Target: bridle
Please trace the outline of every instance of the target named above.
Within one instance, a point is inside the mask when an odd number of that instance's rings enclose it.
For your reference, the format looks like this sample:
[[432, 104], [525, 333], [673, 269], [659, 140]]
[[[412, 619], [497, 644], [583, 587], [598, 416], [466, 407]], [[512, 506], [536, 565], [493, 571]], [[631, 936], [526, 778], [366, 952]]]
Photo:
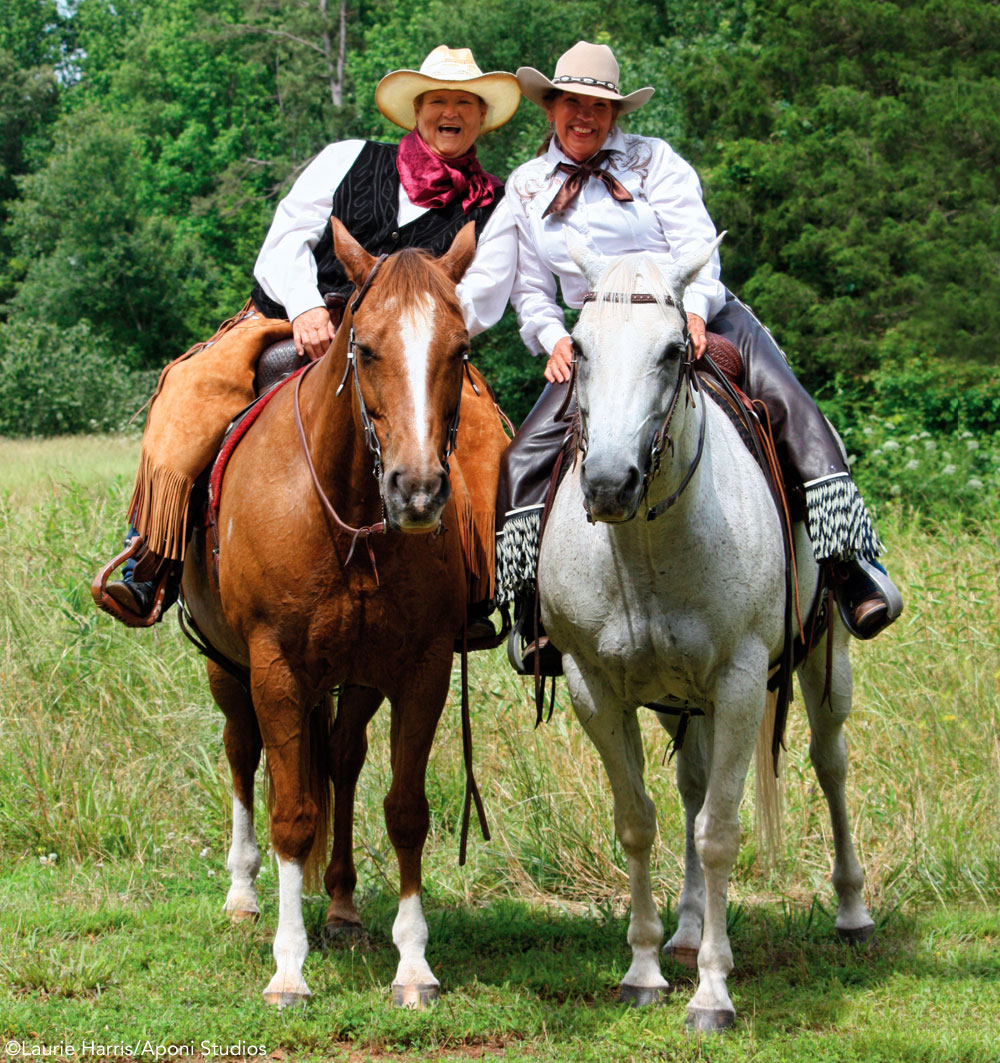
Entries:
[[[654, 434], [642, 483], [641, 502], [646, 500], [650, 486], [661, 468], [663, 454], [667, 446], [674, 454], [674, 442], [669, 430], [683, 389], [685, 397], [685, 406], [694, 404], [694, 393], [700, 391], [690, 335], [683, 309], [669, 296], [659, 298], [649, 293], [635, 293], [631, 294], [612, 292], [598, 294], [594, 291], [587, 291], [582, 302], [606, 301], [639, 304], [658, 304], [676, 307], [682, 314], [685, 355], [679, 362], [677, 380], [664, 418], [659, 428]], [[650, 522], [676, 503], [690, 482], [702, 458], [706, 427], [706, 418], [703, 406], [696, 452], [677, 489], [664, 500], [647, 509], [646, 519]], [[576, 389], [576, 361], [574, 357], [572, 389]], [[581, 435], [581, 451], [586, 452], [586, 437]]]
[[[383, 473], [382, 450], [372, 418], [362, 395], [356, 357], [358, 349], [355, 333], [354, 319], [357, 311], [368, 292], [382, 264], [388, 256], [382, 253], [377, 259], [350, 306], [352, 320], [349, 334], [347, 357], [344, 374], [336, 392], [337, 397], [341, 394], [352, 371], [366, 445], [374, 457], [373, 473], [379, 484], [380, 494], [383, 489]], [[450, 472], [449, 457], [456, 447], [462, 395], [460, 390], [459, 399], [447, 431], [445, 446], [440, 460], [445, 472]], [[471, 376], [469, 369], [469, 355], [467, 350], [463, 357], [463, 369]], [[472, 381], [477, 396], [479, 390]]]
[[[365, 443], [373, 458], [373, 474], [377, 482], [383, 509], [383, 518], [374, 524], [358, 527], [351, 526], [340, 518], [321, 485], [310, 453], [301, 418], [299, 391], [302, 379], [319, 361], [312, 362], [297, 376], [294, 394], [294, 413], [300, 440], [316, 493], [325, 511], [339, 528], [353, 536], [351, 546], [345, 564], [350, 563], [358, 538], [365, 539], [377, 585], [378, 575], [369, 539], [372, 534], [385, 532], [389, 529], [384, 517], [384, 470], [382, 449], [372, 417], [362, 394], [357, 365], [358, 346], [355, 333], [354, 318], [388, 254], [380, 254], [350, 304], [351, 324], [348, 339], [347, 359], [343, 376], [335, 394], [338, 398], [346, 385], [352, 370]], [[460, 415], [461, 389], [454, 414], [448, 428], [441, 462], [446, 473], [450, 471], [448, 459], [456, 447]], [[468, 350], [463, 357], [463, 366], [477, 395], [479, 391], [470, 375]]]

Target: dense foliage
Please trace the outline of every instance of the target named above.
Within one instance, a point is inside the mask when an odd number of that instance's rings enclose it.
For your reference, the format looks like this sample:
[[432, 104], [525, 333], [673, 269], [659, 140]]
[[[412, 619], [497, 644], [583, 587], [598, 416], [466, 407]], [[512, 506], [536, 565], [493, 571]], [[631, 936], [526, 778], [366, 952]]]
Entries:
[[[631, 0], [612, 6], [593, 0], [176, 0], [147, 5], [136, 0], [0, 0], [0, 428], [0, 434], [44, 433], [106, 423], [110, 385], [88, 402], [61, 403], [62, 420], [16, 393], [26, 350], [104, 368], [109, 381], [154, 368], [208, 333], [247, 297], [253, 260], [278, 198], [309, 159], [330, 140], [348, 136], [394, 139], [398, 133], [373, 108], [373, 87], [386, 70], [417, 64], [439, 42], [470, 45], [484, 69], [551, 68], [557, 55], [579, 37], [612, 43], [621, 59], [625, 89], [654, 83], [658, 94], [630, 122], [640, 132], [665, 136], [699, 168], [711, 214], [728, 236], [723, 249], [724, 277], [774, 330], [797, 369], [842, 429], [868, 414], [894, 418], [909, 432], [1000, 429], [1000, 385], [996, 336], [1000, 323], [1000, 65], [1000, 9], [994, 0], [777, 0], [765, 10], [752, 0], [687, 0], [681, 5]], [[524, 414], [538, 387], [540, 366], [522, 350], [510, 317], [477, 343], [477, 356], [515, 418]], [[541, 111], [526, 103], [512, 122], [480, 143], [485, 164], [502, 175], [534, 153], [544, 131]], [[93, 372], [59, 376], [81, 388]], [[37, 373], [23, 387], [37, 393]]]

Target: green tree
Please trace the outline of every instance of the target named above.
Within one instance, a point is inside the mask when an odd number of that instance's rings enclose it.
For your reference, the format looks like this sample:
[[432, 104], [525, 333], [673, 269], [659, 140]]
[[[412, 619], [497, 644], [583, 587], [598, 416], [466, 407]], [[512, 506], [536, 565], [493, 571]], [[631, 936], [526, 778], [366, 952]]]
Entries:
[[730, 233], [723, 250], [724, 274], [774, 329], [809, 386], [825, 394], [845, 393], [868, 401], [879, 396], [874, 377], [908, 373], [931, 358], [945, 387], [972, 361], [996, 361], [995, 331], [1000, 313], [1000, 278], [996, 266], [1000, 118], [996, 107], [1000, 8], [961, 0], [903, 0], [873, 5], [855, 0], [780, 3], [734, 47], [685, 52], [672, 80], [686, 115], [680, 145], [700, 168], [713, 218]]
[[62, 118], [55, 132], [55, 150], [45, 168], [21, 180], [24, 196], [14, 204], [11, 229], [19, 256], [27, 263], [25, 278], [11, 304], [12, 313], [67, 327], [85, 317], [109, 339], [114, 356], [128, 366], [136, 362], [152, 365], [163, 363], [186, 335], [184, 296], [205, 299], [200, 290], [213, 281], [205, 274], [195, 240], [169, 217], [148, 210], [149, 164], [137, 149], [135, 132], [121, 122], [90, 110]]

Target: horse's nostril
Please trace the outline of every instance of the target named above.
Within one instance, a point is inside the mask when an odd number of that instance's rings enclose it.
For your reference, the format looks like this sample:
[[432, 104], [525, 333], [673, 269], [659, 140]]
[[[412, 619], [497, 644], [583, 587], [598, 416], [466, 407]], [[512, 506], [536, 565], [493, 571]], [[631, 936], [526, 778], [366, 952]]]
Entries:
[[627, 471], [622, 483], [622, 493], [623, 497], [629, 497], [638, 488], [640, 480], [640, 474], [637, 466], [632, 465]]

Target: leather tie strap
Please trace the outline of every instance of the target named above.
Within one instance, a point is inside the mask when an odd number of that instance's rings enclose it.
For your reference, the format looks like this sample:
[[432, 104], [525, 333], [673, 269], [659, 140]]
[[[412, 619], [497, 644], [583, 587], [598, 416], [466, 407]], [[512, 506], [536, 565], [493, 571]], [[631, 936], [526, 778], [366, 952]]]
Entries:
[[592, 177], [603, 182], [614, 199], [619, 202], [632, 202], [633, 198], [626, 188], [607, 170], [599, 168], [615, 153], [612, 149], [603, 149], [584, 162], [575, 166], [569, 163], [559, 163], [552, 172], [551, 177], [557, 172], [569, 174], [557, 193], [544, 212], [543, 218], [566, 210], [574, 205], [586, 180]]

